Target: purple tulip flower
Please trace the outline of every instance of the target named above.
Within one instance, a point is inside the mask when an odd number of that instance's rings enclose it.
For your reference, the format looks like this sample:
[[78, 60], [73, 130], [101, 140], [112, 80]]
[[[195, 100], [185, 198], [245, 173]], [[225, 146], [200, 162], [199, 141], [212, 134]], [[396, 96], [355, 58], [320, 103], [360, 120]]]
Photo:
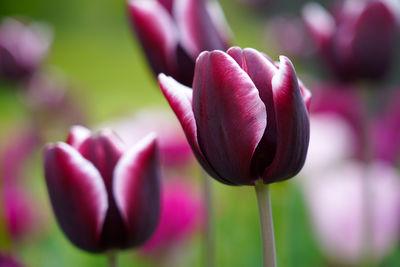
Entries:
[[82, 249], [92, 252], [103, 252], [109, 250], [122, 249], [136, 247], [144, 243], [154, 231], [158, 223], [160, 202], [160, 178], [158, 146], [154, 135], [149, 135], [143, 139], [130, 149], [124, 152], [121, 142], [116, 135], [109, 131], [102, 131], [94, 135], [84, 127], [76, 126], [71, 129], [67, 143], [60, 142], [47, 145], [44, 155], [45, 176], [51, 202], [57, 219], [62, 229], [73, 244]]
[[37, 24], [24, 25], [24, 24], [16, 20], [8, 18], [4, 20], [0, 25], [0, 78], [12, 81], [21, 81], [31, 76], [42, 62], [47, 54], [52, 40], [52, 35], [50, 30], [46, 26]]
[[173, 77], [179, 82], [188, 86], [192, 85], [195, 64], [195, 60], [200, 53], [205, 50], [209, 50], [220, 49], [225, 51], [229, 46], [231, 38], [231, 32], [226, 22], [221, 8], [218, 3], [214, 0], [208, 3], [204, 0], [130, 0], [128, 3], [128, 9], [132, 25], [140, 41], [154, 74], [164, 73]]
[[308, 90], [299, 83], [293, 66], [288, 58], [281, 56], [279, 65], [274, 63], [261, 53], [253, 49], [247, 48], [242, 51], [239, 47], [234, 47], [225, 52], [220, 51], [204, 52], [197, 58], [193, 86], [193, 91], [163, 74], [159, 75], [159, 83], [164, 94], [180, 122], [197, 159], [206, 171], [213, 177], [223, 183], [233, 185], [253, 185], [261, 178], [265, 184], [291, 178], [299, 172], [304, 163], [307, 151], [309, 139], [309, 121], [307, 107], [311, 96]]
[[303, 11], [303, 17], [307, 27], [321, 55], [327, 66], [338, 79], [345, 81], [353, 80], [363, 78], [372, 79], [376, 79], [380, 78], [387, 73], [390, 68], [394, 54], [396, 45], [397, 21], [396, 12], [394, 11], [397, 7], [384, 0], [363, 1], [353, 0], [348, 0], [341, 5], [332, 15], [323, 8], [319, 4], [313, 3], [306, 5]]

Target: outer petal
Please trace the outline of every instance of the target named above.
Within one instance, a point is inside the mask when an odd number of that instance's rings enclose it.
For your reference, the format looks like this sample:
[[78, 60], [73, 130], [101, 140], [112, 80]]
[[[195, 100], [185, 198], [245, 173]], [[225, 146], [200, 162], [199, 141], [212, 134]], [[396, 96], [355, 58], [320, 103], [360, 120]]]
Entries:
[[176, 52], [178, 40], [176, 27], [168, 11], [158, 2], [151, 0], [130, 0], [128, 3], [128, 10], [132, 24], [146, 54], [148, 60], [156, 76], [157, 75], [162, 72], [163, 72], [173, 76], [176, 74]]
[[307, 28], [319, 49], [325, 49], [327, 45], [331, 39], [336, 29], [334, 18], [319, 4], [315, 3], [309, 3], [303, 8], [302, 13], [303, 19]]
[[99, 172], [90, 162], [85, 159], [74, 149], [70, 146], [64, 143], [50, 144], [45, 148], [44, 158], [45, 176], [52, 206], [58, 221], [62, 229], [72, 243], [82, 249], [93, 252], [100, 252], [99, 242], [100, 236], [108, 205], [106, 189]]
[[164, 74], [159, 74], [159, 84], [163, 93], [177, 117], [185, 133], [187, 139], [197, 159], [204, 169], [213, 177], [221, 182], [228, 184], [232, 184], [232, 183], [220, 177], [212, 167], [204, 156], [199, 146], [197, 135], [197, 128], [192, 107], [192, 90], [187, 87], [182, 85], [174, 80], [173, 78], [165, 76]]
[[187, 52], [195, 59], [202, 51], [218, 49], [227, 50], [226, 41], [222, 40], [218, 29], [216, 29], [209, 13], [208, 13], [205, 0], [175, 0], [173, 13], [180, 33], [180, 41]]
[[276, 181], [288, 179], [292, 177], [298, 173], [304, 164], [308, 148], [310, 131], [308, 113], [299, 88], [295, 71], [292, 64], [288, 58], [281, 56], [279, 70], [272, 80], [273, 93], [277, 128], [277, 146], [275, 158], [270, 167], [267, 168], [263, 178], [265, 183], [270, 183]]
[[80, 145], [88, 138], [92, 135], [91, 134], [90, 130], [82, 126], [80, 126], [76, 125], [71, 127], [66, 143], [70, 145], [76, 149], [79, 149]]
[[220, 51], [203, 52], [197, 60], [193, 86], [193, 109], [197, 127], [198, 139], [202, 152], [219, 175], [232, 183], [240, 185], [253, 184], [256, 178], [251, 172], [251, 161], [256, 148], [265, 130], [266, 124], [266, 110], [258, 91], [251, 79], [229, 55]]
[[386, 74], [394, 58], [394, 55], [396, 43], [396, 32], [397, 30], [396, 19], [394, 15], [387, 5], [382, 1], [372, 1], [367, 3], [365, 8], [358, 18], [355, 27], [354, 36], [352, 40], [352, 46], [355, 60], [357, 61], [356, 69], [361, 72], [360, 75], [371, 78], [378, 78]]
[[127, 231], [128, 247], [137, 246], [142, 244], [148, 239], [155, 229], [158, 223], [160, 208], [160, 170], [159, 153], [155, 135], [151, 134], [141, 140], [141, 141], [124, 155], [118, 163], [115, 170], [113, 184], [114, 184], [113, 193], [116, 199], [116, 203], [125, 223]]

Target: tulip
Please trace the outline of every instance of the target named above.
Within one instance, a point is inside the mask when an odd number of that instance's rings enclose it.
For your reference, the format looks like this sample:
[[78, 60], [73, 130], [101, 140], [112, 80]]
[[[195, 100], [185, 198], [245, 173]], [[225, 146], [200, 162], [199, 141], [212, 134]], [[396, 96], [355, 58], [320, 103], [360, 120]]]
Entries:
[[255, 185], [259, 207], [264, 249], [263, 254], [265, 266], [276, 266], [272, 219], [268, 184], [274, 182], [291, 178], [299, 172], [305, 162], [309, 139], [309, 122], [307, 109], [311, 96], [309, 92], [298, 80], [293, 66], [288, 58], [281, 56], [279, 65], [274, 63], [265, 55], [253, 49], [247, 48], [242, 51], [239, 47], [234, 47], [225, 52], [216, 50], [202, 53], [197, 57], [193, 85], [193, 91], [164, 74], [159, 74], [159, 84], [166, 98], [179, 120], [196, 157], [204, 169], [214, 178], [223, 183], [230, 185]]
[[45, 25], [34, 23], [26, 25], [14, 19], [8, 18], [3, 21], [0, 25], [0, 78], [11, 81], [20, 81], [30, 77], [34, 73], [45, 58], [50, 47], [52, 36], [51, 32]]
[[200, 53], [205, 50], [212, 50], [217, 49], [226, 50], [229, 46], [231, 35], [220, 6], [215, 0], [209, 3], [205, 0], [130, 0], [128, 3], [128, 11], [133, 28], [143, 48], [154, 74], [165, 73], [173, 77], [181, 83], [191, 87], [192, 83], [195, 63], [195, 60]]
[[61, 142], [47, 145], [44, 154], [45, 177], [52, 206], [59, 224], [66, 235], [73, 244], [82, 249], [91, 252], [102, 252], [135, 247], [142, 245], [152, 234], [158, 223], [160, 201], [158, 148], [155, 136], [151, 134], [147, 136], [130, 149], [124, 151], [122, 144], [118, 137], [110, 131], [102, 131], [96, 134], [92, 134], [85, 127], [75, 126], [71, 130], [66, 143]]
[[[304, 184], [305, 197], [310, 213], [316, 236], [322, 250], [329, 260], [336, 264], [340, 263], [351, 266], [359, 266], [363, 263], [364, 257], [368, 257], [370, 262], [374, 262], [373, 266], [378, 266], [383, 259], [395, 246], [399, 235], [400, 213], [400, 178], [395, 169], [388, 164], [376, 161], [367, 166], [359, 162], [351, 161], [321, 171], [317, 171], [310, 175]], [[370, 180], [370, 194], [365, 195], [363, 191], [363, 184], [368, 175]], [[370, 229], [365, 229], [365, 220], [369, 221]], [[371, 237], [365, 240], [366, 230]], [[364, 251], [366, 247], [370, 248], [367, 256]], [[364, 214], [368, 208], [370, 215]]]
[[339, 79], [345, 81], [360, 79], [364, 78], [369, 79], [378, 79], [384, 76], [390, 68], [394, 54], [396, 45], [397, 19], [395, 10], [398, 8], [394, 0], [392, 6], [387, 0], [360, 1], [356, 0], [348, 0], [336, 10], [333, 16], [317, 3], [307, 4], [303, 10], [303, 17], [306, 25], [311, 35], [322, 58], [331, 72]]
[[292, 64], [288, 58], [281, 56], [279, 66], [269, 60], [256, 50], [247, 48], [243, 50], [234, 46], [225, 53], [221, 51], [204, 52], [197, 58], [193, 87], [193, 92], [170, 77], [160, 74], [159, 79], [161, 89], [178, 118], [195, 155], [205, 170], [213, 177], [223, 183], [233, 185], [254, 185], [260, 178], [265, 183], [270, 183], [290, 178], [299, 172], [304, 163], [309, 140], [309, 124], [307, 107], [311, 96], [308, 90], [298, 83], [296, 74]]

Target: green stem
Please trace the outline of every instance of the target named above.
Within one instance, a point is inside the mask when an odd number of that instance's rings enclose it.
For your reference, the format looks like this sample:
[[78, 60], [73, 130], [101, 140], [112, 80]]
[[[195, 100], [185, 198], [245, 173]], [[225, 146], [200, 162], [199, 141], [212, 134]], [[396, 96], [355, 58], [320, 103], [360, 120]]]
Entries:
[[117, 253], [115, 251], [111, 251], [107, 253], [108, 261], [108, 266], [111, 267], [116, 267], [118, 266], [117, 261]]
[[255, 185], [255, 189], [258, 203], [259, 211], [260, 222], [263, 247], [263, 267], [276, 267], [276, 257], [274, 235], [272, 215], [272, 211], [270, 198], [269, 185], [260, 182]]
[[214, 253], [215, 251], [214, 247], [215, 245], [214, 222], [213, 204], [212, 189], [212, 182], [209, 176], [203, 171], [204, 189], [205, 209], [206, 216], [205, 229], [205, 262], [207, 267], [212, 267], [215, 265], [214, 262], [215, 257]]

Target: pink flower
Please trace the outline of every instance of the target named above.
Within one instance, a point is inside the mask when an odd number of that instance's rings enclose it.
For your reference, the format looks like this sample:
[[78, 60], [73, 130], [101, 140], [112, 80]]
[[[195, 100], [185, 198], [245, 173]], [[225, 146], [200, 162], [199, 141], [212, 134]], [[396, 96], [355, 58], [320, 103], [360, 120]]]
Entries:
[[33, 24], [26, 25], [16, 20], [7, 17], [0, 25], [0, 78], [15, 81], [26, 79], [35, 72], [46, 56], [52, 40], [52, 35], [50, 30], [44, 25], [32, 23]]
[[154, 253], [167, 250], [181, 241], [184, 240], [203, 224], [204, 216], [204, 205], [203, 201], [195, 191], [192, 184], [186, 181], [187, 179], [176, 179], [166, 180], [163, 186], [162, 194], [161, 211], [160, 222], [153, 236], [146, 242], [141, 251], [144, 253]]
[[[369, 255], [374, 261], [378, 262], [390, 252], [396, 244], [399, 235], [400, 215], [400, 178], [395, 169], [389, 165], [381, 162], [374, 162], [367, 166], [359, 162], [349, 162], [320, 172], [316, 172], [308, 178], [305, 187], [306, 198], [317, 237], [323, 251], [334, 262], [353, 264], [360, 264], [363, 260], [365, 246], [370, 247]], [[366, 244], [364, 229], [366, 219], [370, 221], [371, 228], [368, 234], [370, 238], [370, 243]], [[370, 192], [366, 196], [363, 192], [363, 180], [368, 178]], [[364, 214], [368, 208], [369, 215]]]

